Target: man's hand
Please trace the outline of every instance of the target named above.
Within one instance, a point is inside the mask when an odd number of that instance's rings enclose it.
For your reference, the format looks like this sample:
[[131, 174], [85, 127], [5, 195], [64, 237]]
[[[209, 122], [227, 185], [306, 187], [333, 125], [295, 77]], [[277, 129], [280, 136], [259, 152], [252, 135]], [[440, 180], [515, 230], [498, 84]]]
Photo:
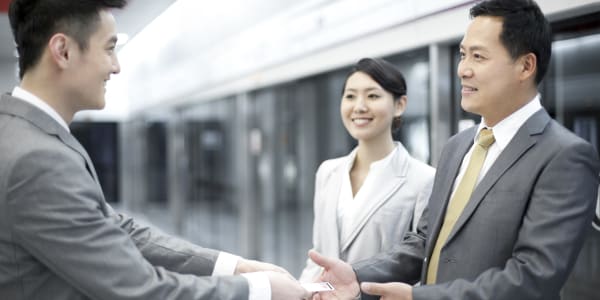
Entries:
[[304, 289], [297, 280], [292, 277], [282, 273], [278, 272], [270, 271], [265, 272], [265, 273], [269, 279], [271, 287], [271, 300], [293, 300], [310, 299], [312, 296], [312, 294]]
[[282, 268], [278, 266], [268, 263], [240, 258], [236, 266], [235, 273], [233, 274], [238, 275], [242, 273], [246, 273], [264, 271], [272, 271], [282, 273], [287, 275], [292, 278], [293, 277], [289, 272]]
[[341, 300], [354, 299], [358, 296], [360, 291], [356, 275], [350, 265], [340, 260], [323, 256], [314, 250], [309, 250], [309, 257], [318, 265], [325, 269], [318, 280], [330, 282], [335, 287], [335, 291], [321, 292], [312, 299], [320, 299], [324, 300], [335, 299]]
[[381, 296], [380, 300], [412, 300], [412, 286], [404, 283], [395, 282], [391, 283], [375, 283], [363, 282], [361, 285], [362, 291], [367, 294]]

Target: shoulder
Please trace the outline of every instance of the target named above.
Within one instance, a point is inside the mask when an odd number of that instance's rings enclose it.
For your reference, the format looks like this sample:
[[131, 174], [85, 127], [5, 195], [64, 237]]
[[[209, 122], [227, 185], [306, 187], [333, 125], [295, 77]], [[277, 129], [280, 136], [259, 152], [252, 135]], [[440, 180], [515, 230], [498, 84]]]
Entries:
[[411, 156], [409, 157], [410, 171], [413, 177], [414, 176], [423, 177], [432, 181], [436, 171], [435, 168]]
[[397, 142], [397, 150], [395, 155], [398, 157], [394, 160], [393, 167], [398, 169], [402, 169], [407, 168], [401, 172], [410, 179], [417, 177], [422, 179], [426, 181], [433, 180], [435, 173], [435, 168], [424, 162], [412, 156], [400, 142]]
[[40, 173], [45, 170], [49, 172], [54, 172], [60, 169], [79, 164], [77, 153], [72, 150], [60, 140], [58, 136], [48, 134], [32, 124], [22, 119], [4, 115], [0, 117], [0, 154], [0, 176], [6, 179], [10, 177], [21, 176], [33, 176]]
[[349, 159], [350, 159], [349, 155], [348, 155], [340, 157], [326, 160], [322, 162], [318, 168], [317, 173], [317, 177], [320, 177], [327, 176], [347, 164]]

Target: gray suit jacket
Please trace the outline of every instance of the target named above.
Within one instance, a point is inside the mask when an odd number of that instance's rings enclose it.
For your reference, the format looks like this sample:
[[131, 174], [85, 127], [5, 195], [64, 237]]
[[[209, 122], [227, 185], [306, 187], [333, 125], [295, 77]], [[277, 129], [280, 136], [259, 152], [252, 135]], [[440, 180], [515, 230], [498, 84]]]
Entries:
[[[431, 193], [435, 169], [411, 156], [401, 143], [396, 142], [396, 150], [388, 166], [379, 173], [377, 190], [367, 198], [370, 200], [362, 204], [353, 224], [348, 224], [348, 236], [340, 238], [341, 229], [337, 221], [337, 210], [343, 176], [348, 176], [346, 168], [355, 155], [349, 155], [323, 162], [317, 171], [315, 187], [314, 206], [315, 217], [313, 229], [313, 248], [326, 256], [339, 258], [350, 263], [369, 258], [381, 252], [390, 250], [396, 243], [400, 241], [406, 232], [410, 230], [416, 231], [417, 225]], [[307, 265], [302, 274], [300, 281], [311, 281], [321, 273], [321, 268], [308, 258]]]
[[240, 276], [208, 277], [212, 272], [218, 253], [159, 233], [135, 223], [132, 219], [115, 213], [105, 201], [92, 164], [86, 152], [73, 136], [48, 115], [32, 105], [4, 94], [0, 99], [0, 299], [23, 300], [110, 299], [247, 299], [248, 290], [247, 281]]
[[[564, 128], [550, 118], [543, 108], [527, 120], [504, 150], [478, 185], [442, 249], [437, 277], [440, 284], [413, 288], [413, 299], [463, 300], [486, 299], [526, 300], [530, 299], [551, 300], [560, 298], [559, 293], [582, 246], [585, 231], [592, 218], [598, 190], [598, 177], [600, 166], [596, 149]], [[449, 140], [441, 155], [428, 208], [420, 221], [418, 234], [408, 234], [403, 242], [392, 251], [354, 265], [359, 280], [380, 282], [399, 281], [413, 283], [426, 277], [427, 264], [442, 223], [454, 180], [458, 173], [462, 159], [473, 143], [476, 127], [455, 135]]]

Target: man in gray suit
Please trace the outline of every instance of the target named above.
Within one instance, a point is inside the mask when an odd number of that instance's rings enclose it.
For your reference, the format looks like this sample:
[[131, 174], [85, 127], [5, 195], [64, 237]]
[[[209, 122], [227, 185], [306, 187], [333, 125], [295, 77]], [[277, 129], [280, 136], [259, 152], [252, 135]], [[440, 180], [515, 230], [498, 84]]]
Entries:
[[541, 105], [537, 87], [546, 72], [551, 52], [551, 34], [549, 25], [536, 3], [530, 0], [491, 0], [476, 4], [471, 10], [472, 20], [460, 45], [461, 55], [458, 70], [462, 83], [462, 108], [482, 117], [481, 124], [457, 134], [449, 140], [441, 154], [428, 209], [420, 221], [418, 233], [408, 233], [402, 242], [392, 251], [352, 265], [311, 252], [311, 258], [326, 269], [321, 279], [331, 281], [337, 291], [314, 296], [323, 299], [351, 299], [357, 296], [361, 287], [364, 294], [377, 295], [385, 299], [409, 299], [464, 300], [487, 299], [552, 300], [557, 299], [581, 248], [585, 233], [591, 222], [598, 190], [599, 163], [597, 154], [591, 145], [573, 134], [551, 119]]
[[[111, 75], [120, 72], [115, 50], [116, 39], [115, 22], [110, 9], [123, 7], [126, 0], [12, 0], [9, 17], [19, 55], [21, 84], [11, 94], [0, 97], [0, 300], [121, 299], [301, 299], [310, 295], [282, 269], [272, 265], [244, 259], [210, 249], [206, 249], [159, 233], [135, 223], [131, 218], [115, 213], [105, 201], [92, 164], [86, 152], [69, 131], [68, 125], [77, 111], [85, 109], [101, 109], [104, 105], [105, 84]], [[260, 270], [267, 271], [233, 276], [242, 273]]]

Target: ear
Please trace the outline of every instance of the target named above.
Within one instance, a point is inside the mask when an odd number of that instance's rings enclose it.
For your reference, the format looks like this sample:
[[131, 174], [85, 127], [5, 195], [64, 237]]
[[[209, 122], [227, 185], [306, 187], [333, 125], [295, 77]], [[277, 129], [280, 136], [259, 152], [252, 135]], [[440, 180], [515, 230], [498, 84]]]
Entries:
[[537, 59], [536, 55], [532, 53], [529, 53], [524, 55], [519, 58], [519, 81], [526, 81], [532, 78], [535, 80], [535, 76], [537, 72]]
[[399, 99], [394, 101], [394, 117], [398, 117], [402, 115], [404, 112], [406, 108], [407, 101], [407, 97], [408, 96], [404, 95], [399, 98]]
[[66, 35], [61, 33], [53, 34], [48, 43], [49, 52], [53, 62], [60, 68], [63, 69], [68, 67], [70, 61], [72, 41]]

